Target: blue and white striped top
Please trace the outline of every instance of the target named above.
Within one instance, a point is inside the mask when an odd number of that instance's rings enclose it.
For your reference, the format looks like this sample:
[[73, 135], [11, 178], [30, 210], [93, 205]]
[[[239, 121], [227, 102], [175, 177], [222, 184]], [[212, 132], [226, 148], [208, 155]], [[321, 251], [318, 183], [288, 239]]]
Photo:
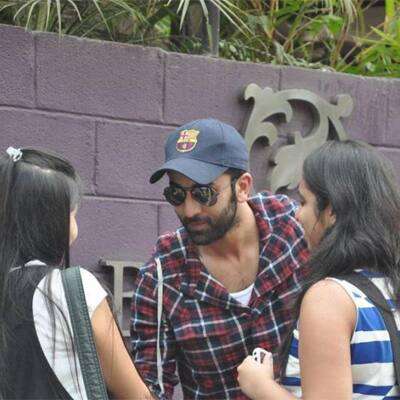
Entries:
[[[334, 278], [327, 278], [334, 280], [344, 288], [354, 302], [357, 310], [356, 326], [351, 341], [351, 356], [353, 387], [353, 399], [400, 399], [400, 392], [396, 380], [393, 362], [393, 356], [389, 334], [385, 327], [383, 319], [379, 311], [370, 301], [362, 291], [347, 281]], [[294, 332], [285, 376], [281, 380], [281, 384], [297, 398], [302, 398], [298, 349], [299, 333], [297, 327]], [[385, 280], [382, 275], [372, 274], [370, 272], [362, 271], [364, 275], [370, 278], [381, 291], [392, 308], [393, 302], [386, 287]], [[400, 313], [396, 310], [395, 315], [396, 325], [400, 331]]]

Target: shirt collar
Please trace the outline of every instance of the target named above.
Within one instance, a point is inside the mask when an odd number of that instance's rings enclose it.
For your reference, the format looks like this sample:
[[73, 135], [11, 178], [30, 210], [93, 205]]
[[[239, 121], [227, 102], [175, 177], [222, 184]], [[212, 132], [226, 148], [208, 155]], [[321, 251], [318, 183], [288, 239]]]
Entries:
[[[279, 242], [273, 237], [282, 235], [285, 230], [284, 225], [295, 224], [290, 227], [286, 226], [286, 229], [293, 229], [296, 222], [281, 221], [279, 217], [279, 223], [272, 224], [272, 218], [276, 217], [276, 213], [283, 214], [290, 214], [287, 208], [283, 206], [277, 197], [268, 192], [262, 192], [249, 199], [248, 203], [254, 214], [259, 234], [260, 247], [259, 268], [257, 277], [255, 283], [255, 287], [258, 296], [270, 291], [292, 274], [295, 268], [287, 259], [291, 257], [283, 257], [284, 250]], [[183, 227], [178, 230], [178, 234], [186, 252], [185, 256], [186, 260], [184, 273], [180, 277], [181, 290], [187, 293], [193, 297], [200, 297], [208, 302], [217, 303], [223, 302], [227, 308], [230, 306], [230, 297], [227, 291], [212, 278], [207, 270], [200, 260], [196, 245], [194, 245], [188, 236], [186, 231]], [[287, 240], [292, 241], [302, 240], [299, 238], [295, 238], [296, 234], [293, 232], [288, 234], [291, 238]], [[303, 244], [297, 245], [290, 243], [289, 247], [294, 246], [303, 248]], [[281, 257], [283, 261], [278, 261]]]

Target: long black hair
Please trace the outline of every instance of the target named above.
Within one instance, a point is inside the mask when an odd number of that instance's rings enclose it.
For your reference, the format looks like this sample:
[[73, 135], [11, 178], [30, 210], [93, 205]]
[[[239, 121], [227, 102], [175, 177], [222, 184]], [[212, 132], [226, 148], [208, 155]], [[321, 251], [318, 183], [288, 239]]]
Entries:
[[22, 158], [15, 162], [7, 154], [0, 158], [0, 278], [3, 283], [8, 270], [14, 267], [23, 265], [29, 261], [37, 259], [49, 265], [58, 266], [64, 266], [69, 264], [69, 235], [70, 213], [78, 204], [80, 196], [79, 179], [72, 165], [62, 157], [46, 150], [30, 148], [22, 148]]
[[[0, 159], [0, 351], [1, 364], [0, 391], [11, 382], [2, 382], [8, 378], [2, 373], [7, 370], [7, 355], [12, 354], [13, 333], [9, 325], [10, 314], [26, 317], [26, 305], [18, 299], [26, 288], [35, 284], [32, 279], [31, 268], [24, 266], [30, 261], [39, 260], [46, 265], [40, 273], [44, 276], [54, 268], [69, 267], [70, 214], [78, 205], [80, 197], [80, 180], [71, 164], [61, 156], [47, 150], [36, 148], [21, 148], [16, 157], [5, 153]], [[46, 295], [53, 327], [54, 327], [54, 305], [50, 293]], [[10, 280], [10, 271], [23, 271], [27, 273], [19, 273], [18, 279]]]
[[[317, 219], [329, 204], [336, 219], [334, 224], [326, 230], [318, 246], [312, 250], [310, 258], [311, 277], [305, 284], [294, 308], [294, 321], [298, 319], [302, 298], [309, 287], [328, 276], [337, 276], [352, 272], [359, 267], [381, 273], [389, 279], [393, 298], [400, 306], [400, 192], [390, 164], [376, 149], [362, 142], [348, 140], [346, 141], [328, 141], [308, 156], [303, 165], [303, 180], [306, 186], [316, 197], [315, 215]], [[282, 347], [279, 358], [282, 373], [285, 369], [291, 340], [287, 338]]]

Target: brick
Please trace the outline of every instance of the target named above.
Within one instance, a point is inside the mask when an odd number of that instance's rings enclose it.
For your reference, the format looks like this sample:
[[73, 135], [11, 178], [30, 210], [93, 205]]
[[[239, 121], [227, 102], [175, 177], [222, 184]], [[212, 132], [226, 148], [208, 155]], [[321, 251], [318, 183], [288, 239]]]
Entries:
[[174, 210], [174, 207], [167, 203], [159, 204], [159, 235], [163, 234], [168, 231], [171, 232], [176, 230], [181, 224]]
[[[386, 144], [400, 147], [400, 79], [392, 79], [388, 82], [389, 88], [390, 86], [387, 105], [387, 121]], [[385, 104], [382, 98], [382, 105]], [[382, 113], [384, 112], [382, 109]]]
[[98, 133], [98, 163], [96, 175], [96, 189], [98, 194], [124, 197], [161, 199], [163, 186], [165, 181], [153, 185], [149, 183], [150, 175], [164, 162], [164, 143], [171, 128], [137, 124], [124, 123], [100, 122], [97, 129]]
[[0, 148], [3, 153], [8, 146], [20, 147], [35, 146], [47, 148], [60, 153], [70, 160], [80, 175], [84, 185], [84, 192], [89, 193], [93, 192], [92, 181], [94, 173], [94, 143], [95, 127], [93, 122], [87, 119], [77, 118], [31, 111], [0, 109]]
[[100, 258], [116, 260], [123, 260], [146, 261], [150, 256], [157, 237], [157, 205], [148, 203], [91, 197], [85, 197], [77, 215], [77, 221], [79, 229], [79, 237], [71, 249], [71, 259], [73, 264], [92, 268], [96, 266]]
[[387, 116], [384, 110], [389, 88], [389, 81], [381, 78], [369, 78], [344, 74], [334, 73], [329, 71], [309, 70], [300, 68], [282, 67], [281, 90], [298, 88], [310, 90], [329, 102], [339, 94], [349, 94], [353, 100], [354, 106], [351, 116], [342, 119], [343, 124], [349, 136], [353, 139], [363, 140], [375, 145], [385, 144], [386, 140], [386, 134], [385, 129]]
[[34, 107], [34, 43], [32, 34], [27, 32], [23, 29], [5, 25], [0, 25], [0, 104], [30, 107]]
[[163, 52], [154, 48], [150, 48], [70, 37], [59, 38], [53, 34], [37, 34], [37, 83], [38, 103], [40, 107], [86, 114], [92, 114], [127, 119], [151, 121], [160, 121], [162, 117], [163, 85]]
[[400, 184], [400, 149], [398, 148], [379, 148], [380, 152], [391, 162], [394, 170], [395, 176], [397, 180], [398, 184]]
[[277, 89], [279, 82], [279, 68], [269, 65], [231, 61], [202, 56], [192, 56], [170, 53], [166, 57], [166, 86], [165, 109], [165, 123], [180, 125], [195, 119], [212, 117], [220, 119], [235, 126], [239, 131], [243, 131], [245, 118], [251, 110], [251, 103], [246, 104], [242, 99], [245, 87], [251, 83], [257, 83], [260, 87], [269, 86]]

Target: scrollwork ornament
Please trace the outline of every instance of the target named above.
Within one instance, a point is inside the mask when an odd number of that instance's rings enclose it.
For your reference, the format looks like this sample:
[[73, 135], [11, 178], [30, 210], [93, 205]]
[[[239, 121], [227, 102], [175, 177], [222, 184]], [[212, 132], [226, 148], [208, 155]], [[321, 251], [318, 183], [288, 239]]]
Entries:
[[275, 92], [269, 87], [262, 89], [257, 85], [253, 83], [245, 87], [244, 100], [254, 99], [254, 103], [245, 131], [245, 140], [250, 151], [255, 141], [261, 138], [267, 139], [269, 147], [277, 143], [278, 133], [277, 127], [266, 119], [276, 114], [282, 114], [287, 122], [290, 122], [293, 116], [293, 110], [291, 101], [302, 101], [311, 107], [313, 119], [313, 127], [307, 135], [303, 135], [298, 131], [288, 134], [288, 140], [289, 144], [279, 147], [271, 159], [272, 167], [269, 189], [274, 192], [281, 188], [293, 189], [297, 187], [301, 177], [302, 165], [306, 157], [315, 149], [328, 140], [331, 125], [337, 140], [343, 140], [348, 137], [340, 119], [350, 115], [353, 108], [352, 98], [346, 94], [338, 95], [332, 104], [311, 91], [300, 89], [292, 89]]

